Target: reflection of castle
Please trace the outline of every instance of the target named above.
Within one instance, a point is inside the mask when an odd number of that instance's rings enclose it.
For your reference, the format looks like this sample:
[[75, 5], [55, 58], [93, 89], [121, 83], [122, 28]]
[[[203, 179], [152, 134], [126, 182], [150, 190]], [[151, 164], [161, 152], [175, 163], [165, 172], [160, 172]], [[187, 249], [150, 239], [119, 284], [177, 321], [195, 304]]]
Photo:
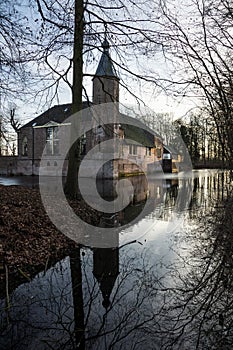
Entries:
[[[130, 179], [130, 180], [134, 188], [134, 193], [131, 204], [122, 210], [114, 215], [110, 214], [103, 217], [100, 223], [101, 227], [111, 227], [128, 224], [138, 216], [143, 208], [143, 204], [150, 195], [153, 203], [150, 209], [152, 210], [156, 208], [156, 206], [163, 204], [165, 205], [165, 210], [163, 219], [169, 219], [168, 213], [175, 205], [178, 193], [178, 180], [176, 179], [169, 180], [165, 179], [161, 181], [152, 181], [148, 183], [148, 181], [145, 176], [137, 176]], [[93, 273], [99, 284], [103, 299], [102, 305], [107, 309], [111, 303], [110, 299], [119, 271], [119, 248], [95, 248], [93, 251]], [[99, 182], [99, 190], [102, 196], [102, 197], [110, 199], [116, 195], [114, 192], [115, 186], [115, 180], [108, 180], [110, 181]], [[115, 242], [113, 246], [117, 247], [118, 236], [116, 232]]]
[[[178, 179], [172, 179], [170, 180], [163, 177], [151, 178], [144, 175], [140, 175], [136, 176], [128, 177], [126, 181], [122, 179], [121, 180], [109, 179], [98, 179], [88, 178], [83, 181], [83, 188], [85, 195], [85, 197], [90, 205], [94, 207], [96, 203], [104, 199], [108, 201], [118, 200], [118, 204], [127, 203], [126, 205], [122, 205], [123, 210], [117, 212], [104, 218], [105, 220], [104, 224], [100, 222], [100, 227], [120, 227], [121, 226], [130, 224], [133, 220], [137, 219], [146, 205], [144, 215], [150, 215], [157, 208], [161, 208], [165, 206], [174, 206], [178, 192]], [[97, 195], [90, 190], [95, 186], [96, 186], [98, 193], [100, 197], [98, 199]], [[124, 182], [121, 189], [120, 195], [118, 195], [119, 185], [123, 180]]]

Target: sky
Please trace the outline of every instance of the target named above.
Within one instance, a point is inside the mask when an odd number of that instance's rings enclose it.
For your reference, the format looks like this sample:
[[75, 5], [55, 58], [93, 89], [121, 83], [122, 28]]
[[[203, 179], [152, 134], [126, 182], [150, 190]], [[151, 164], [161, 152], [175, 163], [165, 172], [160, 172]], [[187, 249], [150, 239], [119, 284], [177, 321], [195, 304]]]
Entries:
[[[136, 79], [132, 79], [123, 72], [125, 71], [119, 71], [119, 75], [123, 82], [127, 82], [137, 96], [145, 102], [146, 106], [156, 113], [169, 113], [172, 119], [183, 117], [191, 110], [195, 108], [197, 102], [195, 99], [191, 100], [186, 98], [176, 98], [172, 97], [172, 94], [167, 95], [150, 84], [147, 84], [143, 81], [139, 83]], [[14, 105], [16, 106], [16, 117], [20, 119], [21, 123], [23, 124], [45, 111], [48, 108], [59, 103], [67, 103], [71, 102], [71, 91], [65, 84], [61, 84], [59, 91], [59, 99], [55, 100], [50, 103], [44, 104], [43, 100], [39, 102], [39, 99], [30, 99], [23, 95], [21, 101], [16, 99], [7, 101], [6, 107]], [[169, 67], [169, 63], [165, 61], [161, 51], [159, 51], [153, 55], [147, 55], [135, 57], [133, 57], [133, 52], [127, 53], [126, 58], [130, 63], [129, 67], [138, 74], [143, 74], [144, 68], [155, 78], [159, 76], [165, 77], [172, 73], [172, 67]], [[124, 105], [128, 106], [137, 105], [135, 100], [130, 93], [122, 87], [120, 89], [120, 102]], [[95, 61], [92, 63], [89, 62], [84, 64], [86, 72], [93, 74], [97, 66], [100, 55], [100, 51], [95, 51]], [[37, 15], [24, 6], [25, 15], [33, 21], [35, 28], [38, 25], [36, 21], [38, 17], [38, 13]], [[87, 91], [89, 98], [92, 99], [92, 83], [91, 78], [84, 79], [84, 85]], [[115, 61], [119, 63], [119, 56], [115, 55], [112, 48], [112, 56]], [[180, 2], [173, 1], [172, 4], [174, 12]], [[152, 0], [149, 4], [153, 4]], [[23, 3], [27, 0], [23, 0]]]
[[[141, 87], [135, 80], [132, 90], [145, 104], [146, 108], [155, 113], [163, 113], [171, 115], [171, 121], [172, 121], [178, 118], [184, 118], [188, 112], [195, 109], [197, 102], [195, 99], [191, 100], [190, 98], [174, 98], [162, 92], [158, 93], [152, 87], [145, 84]], [[71, 90], [63, 82], [59, 90], [59, 99], [54, 101], [50, 104], [43, 105], [43, 103], [39, 104], [36, 102], [28, 100], [22, 101], [16, 101], [14, 102], [17, 107], [16, 114], [20, 119], [22, 125], [42, 113], [47, 109], [57, 104], [70, 103], [71, 101]], [[137, 110], [137, 102], [133, 96], [120, 85], [120, 104], [129, 108], [135, 107]], [[92, 100], [92, 78], [89, 77], [84, 80], [84, 85], [90, 100]], [[98, 64], [98, 59], [100, 59], [100, 53], [95, 65], [91, 68], [90, 73], [93, 75]], [[159, 65], [163, 71], [164, 67], [156, 61], [154, 63], [156, 70]], [[137, 71], [136, 65], [133, 70]], [[121, 75], [119, 72], [119, 76], [121, 79]], [[84, 100], [86, 99], [84, 95]]]

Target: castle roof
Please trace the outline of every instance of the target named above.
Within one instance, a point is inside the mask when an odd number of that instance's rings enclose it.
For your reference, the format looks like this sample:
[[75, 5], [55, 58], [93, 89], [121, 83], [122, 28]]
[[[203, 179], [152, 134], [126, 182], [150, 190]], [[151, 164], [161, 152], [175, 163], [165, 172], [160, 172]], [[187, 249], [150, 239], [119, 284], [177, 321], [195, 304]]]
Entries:
[[[41, 114], [37, 117], [33, 119], [26, 124], [19, 129], [23, 128], [39, 126], [42, 126], [52, 121], [59, 124], [65, 121], [68, 117], [72, 115], [72, 105], [73, 104], [69, 103], [68, 104], [56, 105], [50, 108]], [[83, 109], [90, 107], [91, 102], [84, 101], [83, 104]]]
[[[126, 115], [120, 113], [121, 119], [124, 123], [121, 123], [121, 127], [124, 131], [125, 139], [131, 140], [130, 143], [139, 143], [145, 146], [150, 147], [154, 147], [154, 136], [155, 136], [161, 139], [161, 136], [154, 131], [147, 127], [139, 120]], [[59, 124], [63, 123], [66, 119], [72, 115], [72, 106], [69, 102], [68, 104], [56, 105], [47, 110], [37, 117], [33, 119], [19, 129], [19, 131], [24, 128], [31, 127], [36, 127], [45, 126], [50, 123], [55, 123]], [[87, 101], [83, 101], [83, 109], [90, 107], [91, 103]]]

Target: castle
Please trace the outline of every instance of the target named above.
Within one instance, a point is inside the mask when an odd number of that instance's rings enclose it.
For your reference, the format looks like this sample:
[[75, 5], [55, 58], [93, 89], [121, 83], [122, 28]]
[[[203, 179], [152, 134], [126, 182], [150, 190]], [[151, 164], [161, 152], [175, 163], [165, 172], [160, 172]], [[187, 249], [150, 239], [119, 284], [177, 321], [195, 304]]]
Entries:
[[[120, 117], [123, 122], [112, 125], [112, 133], [110, 132], [111, 128], [100, 126], [92, 130], [82, 137], [81, 152], [83, 156], [94, 146], [111, 137], [120, 140], [120, 149], [114, 160], [107, 167], [108, 171], [104, 170], [100, 176], [111, 178], [116, 178], [122, 176], [133, 175], [161, 170], [163, 163], [163, 158], [168, 159], [167, 155], [168, 151], [164, 147], [161, 137], [153, 131], [146, 127], [140, 121], [119, 112]], [[58, 132], [58, 127], [66, 125], [66, 119], [72, 115], [72, 104], [55, 105], [20, 128], [18, 132], [18, 156], [12, 157], [0, 157], [5, 159], [0, 161], [0, 173], [23, 175], [39, 175], [40, 162], [44, 149], [46, 153], [47, 169], [47, 174], [54, 174], [58, 165], [63, 162], [64, 176], [66, 175], [68, 164], [68, 159], [65, 160], [61, 159]], [[83, 109], [93, 106], [111, 102], [115, 103], [119, 102], [120, 79], [117, 74], [112, 61], [108, 41], [104, 40], [102, 47], [103, 51], [96, 71], [93, 77], [93, 98], [91, 102], [87, 101], [83, 102]], [[122, 154], [124, 154], [124, 160], [120, 159]], [[172, 172], [171, 167], [168, 172]]]

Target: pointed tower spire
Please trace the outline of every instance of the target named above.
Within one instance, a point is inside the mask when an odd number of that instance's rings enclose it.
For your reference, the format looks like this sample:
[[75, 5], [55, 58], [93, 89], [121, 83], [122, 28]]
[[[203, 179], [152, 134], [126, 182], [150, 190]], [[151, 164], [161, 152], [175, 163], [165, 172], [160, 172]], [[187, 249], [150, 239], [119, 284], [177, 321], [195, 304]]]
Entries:
[[95, 76], [104, 77], [113, 77], [117, 79], [119, 79], [117, 75], [116, 71], [113, 65], [109, 51], [110, 46], [109, 43], [106, 38], [105, 39], [102, 44], [103, 52], [96, 71]]
[[119, 102], [119, 78], [114, 67], [110, 54], [109, 50], [110, 46], [105, 33], [105, 38], [102, 44], [103, 51], [100, 60], [95, 74], [93, 80], [93, 103], [97, 104], [109, 102]]

